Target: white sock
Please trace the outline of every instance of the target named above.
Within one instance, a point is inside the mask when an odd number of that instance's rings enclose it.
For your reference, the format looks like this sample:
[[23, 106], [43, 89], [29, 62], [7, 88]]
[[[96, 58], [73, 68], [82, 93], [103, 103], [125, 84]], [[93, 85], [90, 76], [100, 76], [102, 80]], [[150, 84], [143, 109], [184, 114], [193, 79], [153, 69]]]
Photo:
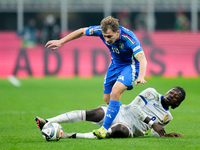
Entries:
[[96, 138], [98, 137], [94, 136], [95, 135], [91, 132], [87, 133], [78, 133], [76, 134], [76, 138]]
[[74, 123], [82, 121], [85, 121], [86, 119], [86, 111], [84, 110], [77, 110], [69, 112], [68, 112], [57, 116], [52, 118], [46, 119], [50, 122], [54, 122], [63, 123]]

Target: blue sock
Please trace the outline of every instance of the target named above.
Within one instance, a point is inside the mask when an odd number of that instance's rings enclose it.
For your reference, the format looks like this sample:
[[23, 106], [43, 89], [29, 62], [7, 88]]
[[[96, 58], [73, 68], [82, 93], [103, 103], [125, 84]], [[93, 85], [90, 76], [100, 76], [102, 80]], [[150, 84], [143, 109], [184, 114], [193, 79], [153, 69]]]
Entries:
[[121, 104], [121, 102], [119, 101], [114, 100], [110, 100], [110, 103], [109, 103], [105, 118], [103, 126], [105, 128], [108, 130], [110, 127], [113, 121], [117, 115], [119, 111]]

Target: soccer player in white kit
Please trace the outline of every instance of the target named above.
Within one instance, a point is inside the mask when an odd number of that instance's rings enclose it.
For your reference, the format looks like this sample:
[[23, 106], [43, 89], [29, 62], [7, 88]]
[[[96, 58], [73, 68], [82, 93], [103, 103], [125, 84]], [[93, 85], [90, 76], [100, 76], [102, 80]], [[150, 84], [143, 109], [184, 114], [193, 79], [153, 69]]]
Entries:
[[[173, 136], [179, 137], [183, 136], [181, 134], [175, 133], [166, 134], [165, 127], [173, 118], [169, 110], [169, 106], [173, 109], [179, 106], [185, 98], [185, 93], [184, 89], [178, 86], [171, 89], [167, 92], [164, 96], [160, 94], [153, 88], [148, 88], [140, 93], [131, 103], [125, 106], [121, 106], [118, 114], [112, 124], [107, 133], [107, 137], [117, 138], [118, 137], [122, 138], [144, 136], [145, 132], [150, 129], [153, 136], [159, 136], [164, 137], [168, 136], [175, 137]], [[82, 110], [78, 110], [65, 113], [52, 118], [47, 119], [43, 119], [37, 116], [35, 119], [39, 128], [42, 129], [42, 128], [46, 122], [71, 123], [83, 121], [91, 121], [100, 126], [102, 126], [105, 116], [107, 110], [107, 106], [102, 106], [88, 111]], [[92, 132], [86, 133], [64, 133], [62, 138], [96, 138]]]

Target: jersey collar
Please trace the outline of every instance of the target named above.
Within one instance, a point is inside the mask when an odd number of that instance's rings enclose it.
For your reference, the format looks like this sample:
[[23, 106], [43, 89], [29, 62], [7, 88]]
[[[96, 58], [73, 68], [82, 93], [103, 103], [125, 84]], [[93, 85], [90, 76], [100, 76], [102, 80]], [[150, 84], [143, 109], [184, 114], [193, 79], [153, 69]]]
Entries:
[[[163, 99], [163, 95], [161, 95], [160, 98], [160, 103]], [[168, 111], [170, 109], [165, 108], [162, 106], [163, 108], [164, 110]], [[162, 102], [161, 104], [162, 105]]]

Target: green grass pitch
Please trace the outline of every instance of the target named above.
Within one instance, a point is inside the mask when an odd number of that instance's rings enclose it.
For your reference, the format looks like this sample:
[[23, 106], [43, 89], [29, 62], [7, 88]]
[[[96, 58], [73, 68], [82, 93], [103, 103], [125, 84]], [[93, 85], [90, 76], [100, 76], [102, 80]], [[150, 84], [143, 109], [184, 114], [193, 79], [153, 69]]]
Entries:
[[[103, 140], [91, 139], [62, 139], [57, 142], [48, 142], [44, 140], [34, 121], [35, 116], [46, 118], [52, 117], [68, 111], [82, 109], [91, 109], [103, 104], [103, 76], [86, 79], [82, 79], [77, 77], [69, 79], [64, 79], [53, 77], [48, 77], [40, 79], [31, 78], [25, 79], [20, 79], [22, 86], [20, 87], [15, 87], [6, 79], [0, 79], [0, 116], [1, 120], [0, 125], [0, 150], [27, 150], [52, 149], [56, 150], [65, 149], [82, 149], [93, 150], [104, 149], [108, 150], [117, 149], [121, 149], [125, 150], [130, 149], [147, 149], [160, 150], [167, 149], [171, 150], [178, 149], [191, 150], [200, 148], [200, 78], [184, 78], [180, 77], [174, 78], [152, 77], [146, 79], [148, 83], [144, 85], [140, 84], [130, 91], [126, 91], [120, 100], [124, 104], [128, 104], [137, 95], [143, 90], [148, 87], [152, 87], [164, 95], [168, 90], [174, 86], [182, 86], [186, 91], [186, 100], [176, 109], [171, 111], [174, 118], [166, 128], [167, 133], [171, 132], [175, 132], [183, 134], [184, 138], [164, 138], [152, 137], [149, 131], [144, 137], [124, 139], [107, 139]], [[65, 132], [89, 132], [99, 127], [89, 122], [81, 122], [74, 124], [62, 124], [63, 128]]]

